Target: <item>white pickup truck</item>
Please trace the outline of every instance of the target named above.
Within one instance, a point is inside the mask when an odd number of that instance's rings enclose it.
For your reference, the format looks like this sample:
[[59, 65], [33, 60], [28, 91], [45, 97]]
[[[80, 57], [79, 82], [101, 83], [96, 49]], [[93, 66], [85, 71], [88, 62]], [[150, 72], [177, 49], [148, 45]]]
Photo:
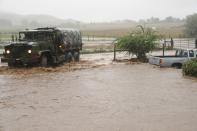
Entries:
[[149, 63], [155, 65], [157, 65], [161, 67], [171, 67], [182, 68], [183, 63], [184, 63], [190, 60], [190, 59], [197, 58], [197, 49], [180, 49], [176, 50], [176, 52], [174, 56], [150, 56], [149, 59]]

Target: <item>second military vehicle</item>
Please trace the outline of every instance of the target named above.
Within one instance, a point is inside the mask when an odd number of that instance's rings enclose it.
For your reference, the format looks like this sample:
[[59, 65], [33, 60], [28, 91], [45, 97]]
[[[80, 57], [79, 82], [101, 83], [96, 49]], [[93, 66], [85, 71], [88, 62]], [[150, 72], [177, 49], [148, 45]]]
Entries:
[[81, 34], [79, 30], [69, 29], [54, 28], [50, 28], [46, 27], [48, 28], [39, 28], [32, 30], [26, 30], [19, 32], [19, 41], [13, 42], [10, 44], [4, 47], [5, 51], [3, 55], [4, 57], [2, 61], [8, 62], [9, 67], [10, 66], [14, 66], [19, 64], [22, 65], [39, 64], [42, 66], [55, 65], [61, 63], [65, 61], [69, 61], [68, 62], [72, 60], [79, 61], [80, 55], [80, 51], [82, 48], [82, 41]]

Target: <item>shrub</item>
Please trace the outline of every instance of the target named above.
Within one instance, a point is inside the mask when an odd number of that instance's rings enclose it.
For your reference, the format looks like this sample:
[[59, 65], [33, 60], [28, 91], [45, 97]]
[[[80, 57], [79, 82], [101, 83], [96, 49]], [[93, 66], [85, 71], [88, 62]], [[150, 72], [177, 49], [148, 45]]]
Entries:
[[183, 65], [183, 75], [185, 75], [197, 77], [197, 58], [192, 60], [191, 60], [187, 62], [184, 64]]
[[153, 50], [156, 46], [156, 45], [155, 41], [159, 38], [152, 29], [149, 28], [145, 29], [144, 27], [140, 26], [139, 26], [141, 30], [131, 33], [130, 34], [119, 39], [118, 38], [117, 47], [120, 49], [124, 51], [125, 50], [127, 50], [129, 54], [133, 54], [137, 56], [137, 59], [143, 62], [147, 59], [145, 54]]

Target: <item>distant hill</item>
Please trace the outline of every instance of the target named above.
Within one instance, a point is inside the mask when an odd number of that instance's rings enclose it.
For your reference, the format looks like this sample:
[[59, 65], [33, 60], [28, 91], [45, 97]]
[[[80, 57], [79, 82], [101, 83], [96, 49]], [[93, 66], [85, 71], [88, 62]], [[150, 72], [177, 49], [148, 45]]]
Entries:
[[12, 28], [17, 27], [35, 27], [52, 26], [59, 26], [64, 25], [66, 26], [67, 24], [70, 25], [72, 24], [73, 25], [81, 24], [81, 22], [70, 19], [66, 20], [54, 17], [55, 16], [45, 15], [22, 15], [11, 13], [4, 12], [0, 12], [0, 27], [9, 27], [11, 26]]
[[4, 12], [0, 12], [0, 32], [16, 32], [23, 29], [27, 28], [48, 27], [52, 27], [73, 28], [77, 28], [81, 30], [82, 30], [85, 35], [89, 35], [110, 36], [120, 36], [124, 35], [133, 30], [135, 30], [137, 25], [144, 25], [151, 28], [153, 27], [162, 34], [167, 35], [182, 35], [184, 30], [184, 28], [185, 20], [181, 20], [176, 18], [171, 17], [167, 17], [165, 20], [161, 20], [158, 18], [151, 17], [150, 19], [137, 21], [129, 20], [120, 20], [108, 22], [104, 22], [94, 23], [96, 22], [86, 23], [71, 19], [61, 19], [53, 16], [47, 15], [23, 15], [12, 13]]

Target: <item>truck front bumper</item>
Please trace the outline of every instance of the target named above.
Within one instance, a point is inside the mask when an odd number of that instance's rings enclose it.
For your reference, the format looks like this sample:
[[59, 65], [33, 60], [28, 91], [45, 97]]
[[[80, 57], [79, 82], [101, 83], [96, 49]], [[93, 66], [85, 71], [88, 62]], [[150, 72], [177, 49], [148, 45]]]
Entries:
[[41, 60], [37, 57], [33, 57], [35, 58], [1, 58], [1, 62], [4, 62], [15, 63], [28, 64], [33, 63], [37, 63]]

